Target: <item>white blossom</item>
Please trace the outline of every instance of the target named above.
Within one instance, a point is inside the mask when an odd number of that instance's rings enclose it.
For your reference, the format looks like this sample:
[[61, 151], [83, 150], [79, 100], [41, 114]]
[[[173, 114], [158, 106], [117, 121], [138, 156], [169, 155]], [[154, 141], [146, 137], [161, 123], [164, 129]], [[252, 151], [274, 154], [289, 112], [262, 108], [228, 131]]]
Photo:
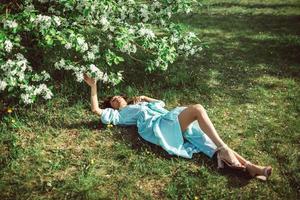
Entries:
[[6, 90], [5, 89], [7, 85], [8, 84], [4, 81], [0, 80], [0, 91]]
[[172, 35], [170, 39], [171, 43], [174, 44], [172, 43], [176, 43], [180, 40], [179, 39], [176, 35]]
[[109, 26], [109, 30], [112, 32], [114, 32], [115, 28], [114, 26]]
[[107, 74], [105, 73], [104, 73], [101, 78], [101, 80], [105, 83], [109, 81], [109, 78]]
[[25, 77], [24, 72], [20, 71], [18, 72], [17, 73], [17, 74], [19, 81], [23, 81]]
[[59, 17], [55, 16], [54, 15], [53, 19], [57, 26], [60, 26], [61, 25], [61, 21]]
[[41, 3], [45, 3], [50, 1], [49, 0], [37, 0]]
[[168, 12], [167, 13], [168, 18], [171, 18], [172, 14], [170, 11]]
[[23, 58], [24, 59], [18, 59], [18, 62], [17, 60], [16, 65], [20, 67], [21, 69], [21, 71], [25, 71], [27, 69], [27, 65], [28, 61], [27, 60]]
[[191, 49], [190, 52], [191, 55], [194, 55], [196, 51], [195, 49]]
[[56, 69], [64, 69], [66, 64], [64, 59], [62, 58], [60, 61], [55, 63], [54, 65]]
[[109, 22], [105, 16], [102, 16], [100, 20], [100, 23], [104, 26], [108, 26], [109, 24]]
[[117, 77], [120, 81], [121, 80], [123, 79], [123, 75], [121, 74], [124, 72], [120, 71], [117, 73]]
[[115, 75], [114, 75], [110, 81], [113, 85], [115, 85], [122, 81], [123, 78], [122, 71], [120, 71]]
[[142, 5], [142, 7], [140, 11], [141, 13], [142, 19], [143, 17], [143, 22], [147, 22], [149, 19], [149, 15], [148, 6], [146, 5]]
[[26, 6], [25, 7], [25, 11], [30, 11], [28, 12], [33, 11], [34, 11], [35, 7], [34, 9], [34, 5], [30, 4]]
[[96, 45], [92, 45], [91, 48], [91, 50], [94, 54], [99, 53], [99, 47]]
[[135, 32], [136, 31], [132, 28], [129, 28], [128, 31], [128, 33], [133, 35]]
[[51, 21], [51, 17], [44, 15], [39, 14], [39, 16], [38, 14], [35, 20], [35, 23], [41, 26], [41, 29], [48, 29], [51, 25], [52, 24]]
[[88, 60], [93, 61], [95, 59], [95, 55], [91, 52], [88, 52], [87, 55]]
[[43, 77], [44, 82], [45, 81], [50, 79], [50, 77], [49, 73], [45, 72], [47, 71], [42, 71], [41, 74]]
[[105, 16], [102, 16], [100, 20], [100, 22], [103, 27], [102, 26], [102, 31], [106, 31], [111, 28], [109, 27], [110, 25], [110, 23]]
[[146, 36], [148, 38], [154, 38], [155, 36], [154, 32], [151, 30], [143, 27], [139, 30], [139, 34], [142, 36]]
[[188, 37], [192, 38], [196, 38], [197, 37], [194, 32], [189, 32], [188, 35]]
[[152, 5], [153, 8], [160, 8], [161, 7], [161, 3], [157, 1], [154, 1]]
[[91, 75], [97, 80], [102, 80], [103, 82], [107, 82], [108, 80], [108, 78], [106, 74], [104, 73], [97, 67], [93, 64], [90, 64], [89, 67], [89, 71], [92, 73], [87, 75]]
[[72, 48], [72, 44], [70, 43], [66, 43], [65, 46], [66, 49], [71, 49]]
[[80, 46], [84, 44], [85, 44], [85, 42], [84, 38], [80, 37], [78, 37], [77, 40], [78, 45], [80, 45]]
[[12, 29], [17, 28], [18, 24], [15, 20], [11, 21], [12, 20], [6, 20], [4, 23], [4, 27], [7, 27]]
[[53, 93], [48, 89], [46, 92], [46, 94], [42, 97], [46, 100], [51, 99], [53, 95]]
[[34, 96], [41, 94], [42, 90], [40, 87], [38, 87], [34, 89], [33, 95], [36, 95]]
[[23, 54], [19, 53], [17, 53], [16, 56], [17, 60], [24, 60], [25, 58]]
[[24, 94], [21, 94], [21, 98], [25, 104], [29, 104], [33, 103], [33, 99], [31, 98], [29, 94], [25, 93], [27, 94], [22, 93]]
[[4, 49], [5, 47], [6, 52], [9, 52], [7, 53], [11, 52], [13, 45], [10, 40], [5, 40], [4, 45]]
[[186, 14], [190, 13], [192, 10], [191, 8], [187, 8], [185, 11]]
[[96, 72], [100, 70], [94, 65], [94, 64], [90, 64], [90, 68], [91, 72]]
[[84, 79], [83, 73], [79, 71], [77, 72], [75, 72], [75, 76], [76, 76], [78, 82], [82, 82]]
[[81, 46], [81, 50], [79, 51], [84, 52], [88, 50], [88, 45], [89, 44], [85, 43]]

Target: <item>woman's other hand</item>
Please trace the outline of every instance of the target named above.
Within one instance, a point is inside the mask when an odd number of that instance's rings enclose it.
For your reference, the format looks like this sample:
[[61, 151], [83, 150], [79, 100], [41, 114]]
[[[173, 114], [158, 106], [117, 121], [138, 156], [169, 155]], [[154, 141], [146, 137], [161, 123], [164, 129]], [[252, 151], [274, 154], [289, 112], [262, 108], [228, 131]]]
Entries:
[[96, 86], [97, 82], [96, 80], [88, 76], [89, 75], [84, 74], [84, 80], [88, 85], [92, 87], [95, 86]]
[[133, 97], [133, 103], [135, 104], [141, 102], [145, 100], [145, 96], [135, 96], [137, 97]]

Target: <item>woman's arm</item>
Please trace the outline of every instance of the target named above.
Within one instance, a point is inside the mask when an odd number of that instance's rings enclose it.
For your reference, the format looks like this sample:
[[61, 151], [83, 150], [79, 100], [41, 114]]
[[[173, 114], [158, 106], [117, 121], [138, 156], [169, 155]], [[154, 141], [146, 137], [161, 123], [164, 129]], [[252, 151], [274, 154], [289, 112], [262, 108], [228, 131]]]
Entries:
[[91, 87], [91, 108], [92, 112], [96, 113], [97, 115], [101, 115], [102, 113], [102, 109], [99, 108], [97, 93], [97, 82], [93, 79], [89, 77], [86, 75], [84, 75], [84, 79], [87, 84]]
[[142, 97], [142, 101], [150, 102], [159, 101], [159, 100], [149, 97], [145, 96], [140, 96]]
[[99, 108], [97, 93], [97, 85], [93, 86], [91, 86], [91, 108], [92, 112], [96, 113], [97, 115], [101, 115], [102, 113], [102, 109]]
[[159, 101], [159, 100], [145, 96], [138, 96], [133, 98], [133, 102], [136, 103], [144, 101], [149, 102]]

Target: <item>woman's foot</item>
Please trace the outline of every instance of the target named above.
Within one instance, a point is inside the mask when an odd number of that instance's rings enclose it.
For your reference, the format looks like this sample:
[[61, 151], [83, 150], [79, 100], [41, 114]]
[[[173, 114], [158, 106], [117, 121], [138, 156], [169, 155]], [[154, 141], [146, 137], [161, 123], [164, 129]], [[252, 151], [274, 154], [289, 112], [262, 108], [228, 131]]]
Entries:
[[227, 164], [229, 167], [237, 169], [245, 169], [245, 168], [238, 160], [234, 154], [234, 153], [229, 147], [225, 146], [220, 146], [222, 147], [217, 148], [217, 152], [218, 152], [217, 156], [218, 162], [218, 168], [223, 168], [224, 166], [223, 162]]
[[261, 180], [266, 181], [271, 174], [272, 172], [272, 167], [270, 166], [265, 167], [256, 165], [251, 163], [252, 162], [247, 161], [245, 164], [246, 169], [250, 175], [251, 177], [255, 177]]

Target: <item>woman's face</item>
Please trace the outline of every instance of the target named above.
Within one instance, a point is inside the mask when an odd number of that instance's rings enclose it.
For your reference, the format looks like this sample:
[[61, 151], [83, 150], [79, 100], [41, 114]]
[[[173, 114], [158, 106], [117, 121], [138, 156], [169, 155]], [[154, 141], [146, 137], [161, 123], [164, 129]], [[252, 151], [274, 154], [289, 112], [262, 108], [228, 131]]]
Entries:
[[122, 108], [128, 105], [127, 104], [127, 103], [125, 99], [121, 96], [115, 96], [111, 98], [110, 103], [112, 107], [112, 108], [117, 109]]

